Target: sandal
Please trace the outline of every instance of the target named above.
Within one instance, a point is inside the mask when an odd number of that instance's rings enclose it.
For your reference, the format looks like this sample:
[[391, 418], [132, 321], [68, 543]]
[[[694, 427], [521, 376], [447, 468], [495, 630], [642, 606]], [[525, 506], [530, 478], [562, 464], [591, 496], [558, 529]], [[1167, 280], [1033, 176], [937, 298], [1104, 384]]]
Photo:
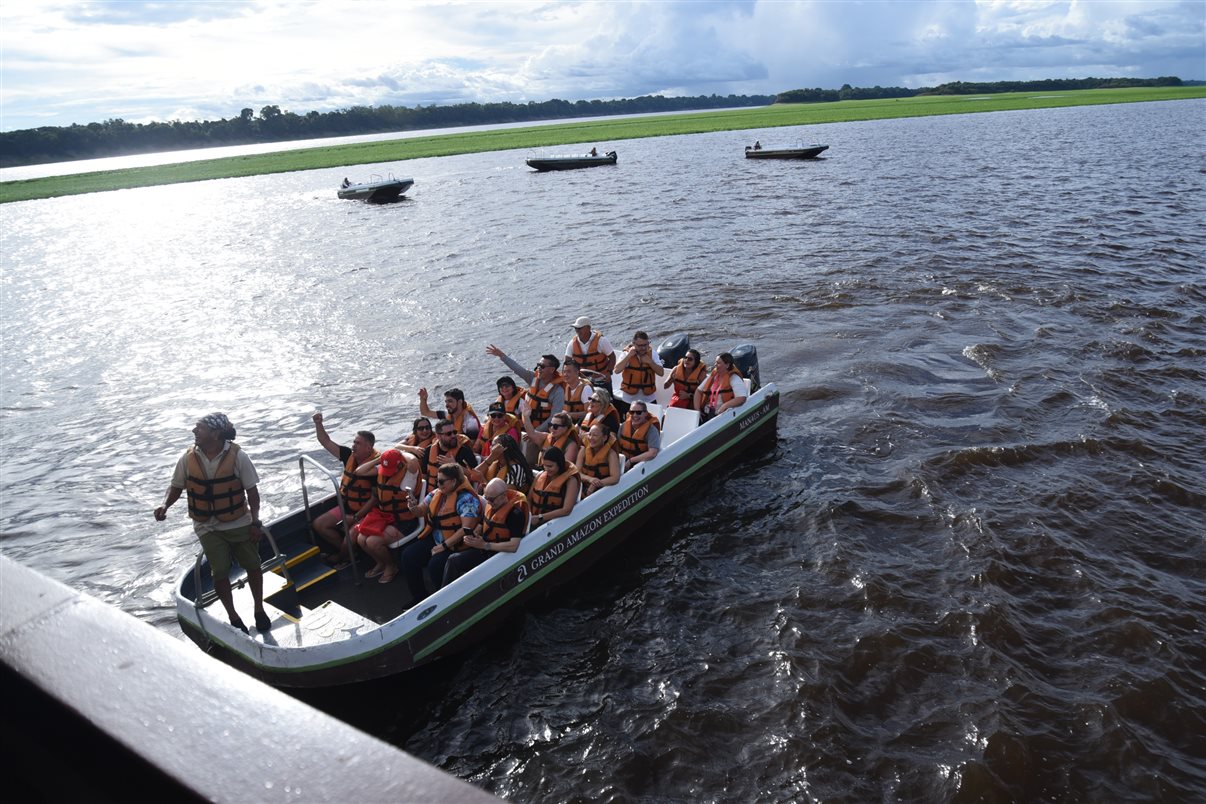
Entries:
[[371, 569], [365, 573], [364, 578], [375, 578], [383, 574], [385, 568], [378, 566], [376, 566]]
[[393, 581], [397, 574], [399, 570], [395, 569], [391, 572], [387, 573], [383, 573], [378, 580], [378, 584], [387, 584]]

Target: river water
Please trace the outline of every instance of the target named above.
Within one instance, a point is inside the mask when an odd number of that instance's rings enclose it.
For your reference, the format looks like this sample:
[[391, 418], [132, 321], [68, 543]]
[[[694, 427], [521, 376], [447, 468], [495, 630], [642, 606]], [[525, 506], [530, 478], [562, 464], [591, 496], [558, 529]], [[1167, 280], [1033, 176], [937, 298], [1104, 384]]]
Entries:
[[297, 454], [322, 456], [309, 417], [318, 408], [338, 441], [365, 427], [393, 439], [416, 413], [417, 388], [461, 386], [480, 410], [504, 367], [483, 352], [491, 341], [529, 361], [564, 348], [573, 318], [586, 313], [617, 342], [643, 327], [656, 339], [683, 330], [708, 354], [750, 341], [784, 396], [777, 443], [724, 470], [579, 583], [545, 600], [481, 648], [431, 671], [313, 702], [455, 774], [513, 801], [1201, 800], [1206, 794], [1206, 489], [1206, 163], [1206, 101], [1183, 101], [825, 125], [800, 134], [832, 145], [824, 159], [791, 165], [744, 161], [743, 144], [790, 145], [781, 129], [598, 143], [619, 152], [619, 166], [560, 174], [533, 174], [514, 151], [375, 166], [417, 179], [407, 200], [377, 207], [334, 198], [341, 177], [368, 178], [364, 167], [215, 181], [3, 205], [1, 549], [8, 555], [176, 635], [171, 583], [198, 548], [179, 506], [162, 526], [150, 518], [198, 414], [226, 410], [261, 472], [266, 516], [298, 505]]

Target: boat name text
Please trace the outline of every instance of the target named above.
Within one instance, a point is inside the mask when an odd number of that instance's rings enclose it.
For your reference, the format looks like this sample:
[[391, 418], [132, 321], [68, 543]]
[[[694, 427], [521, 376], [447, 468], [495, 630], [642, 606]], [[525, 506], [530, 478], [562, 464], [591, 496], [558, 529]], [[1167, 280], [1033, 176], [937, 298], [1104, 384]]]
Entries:
[[579, 543], [613, 520], [649, 494], [648, 485], [641, 485], [608, 508], [581, 524], [566, 536], [548, 548], [517, 567], [516, 583], [522, 583], [533, 573], [548, 565], [566, 553]]

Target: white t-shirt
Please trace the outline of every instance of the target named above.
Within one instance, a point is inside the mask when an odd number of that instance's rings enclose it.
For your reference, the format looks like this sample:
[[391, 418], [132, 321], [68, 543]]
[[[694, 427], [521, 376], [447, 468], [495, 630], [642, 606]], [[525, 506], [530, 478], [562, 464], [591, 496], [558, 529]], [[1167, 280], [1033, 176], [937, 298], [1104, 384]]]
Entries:
[[[591, 337], [585, 342], [580, 341], [576, 335], [572, 337], [567, 346], [564, 355], [572, 357], [575, 355], [574, 344], [578, 343], [585, 353], [591, 339], [593, 339], [596, 333], [592, 331]], [[599, 334], [598, 351], [605, 356], [614, 353], [614, 349], [608, 339], [605, 335]]]

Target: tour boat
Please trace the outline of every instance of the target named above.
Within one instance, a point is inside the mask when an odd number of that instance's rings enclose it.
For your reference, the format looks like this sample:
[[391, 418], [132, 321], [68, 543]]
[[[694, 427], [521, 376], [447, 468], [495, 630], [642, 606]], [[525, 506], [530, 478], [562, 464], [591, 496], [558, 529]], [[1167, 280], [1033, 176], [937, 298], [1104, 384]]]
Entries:
[[384, 179], [377, 175], [370, 177], [370, 181], [362, 183], [352, 183], [346, 177], [336, 193], [340, 199], [355, 200], [361, 200], [373, 203], [381, 203], [393, 201], [403, 194], [413, 186], [414, 182], [411, 178], [396, 178], [391, 175]]
[[[541, 524], [523, 537], [516, 553], [501, 552], [415, 604], [402, 573], [389, 585], [362, 576], [372, 562], [363, 556], [337, 571], [323, 562], [310, 525], [315, 517], [341, 503], [334, 492], [310, 505], [305, 476], [305, 465], [322, 466], [310, 456], [300, 456], [303, 506], [269, 523], [260, 544], [264, 565], [265, 608], [272, 622], [269, 631], [247, 634], [231, 625], [216, 597], [204, 553], [177, 579], [174, 596], [181, 629], [205, 651], [261, 680], [279, 687], [324, 687], [394, 675], [463, 650], [494, 634], [503, 620], [519, 611], [525, 602], [575, 578], [602, 572], [597, 562], [680, 494], [696, 494], [717, 476], [720, 465], [775, 436], [780, 395], [773, 383], [759, 388], [756, 350], [747, 344], [732, 351], [752, 390], [744, 404], [700, 424], [697, 411], [650, 404], [650, 411], [662, 419], [662, 448], [656, 457], [623, 473], [621, 481], [578, 502], [569, 515]], [[236, 608], [248, 622], [254, 606], [243, 570], [236, 565], [231, 576]], [[323, 469], [324, 481], [338, 487], [339, 473]]]
[[793, 148], [770, 149], [745, 146], [745, 156], [749, 159], [812, 159], [830, 147], [826, 145], [815, 144]]
[[567, 170], [617, 164], [617, 154], [614, 150], [603, 155], [597, 155], [534, 157], [526, 160], [526, 164], [538, 171], [550, 171]]

